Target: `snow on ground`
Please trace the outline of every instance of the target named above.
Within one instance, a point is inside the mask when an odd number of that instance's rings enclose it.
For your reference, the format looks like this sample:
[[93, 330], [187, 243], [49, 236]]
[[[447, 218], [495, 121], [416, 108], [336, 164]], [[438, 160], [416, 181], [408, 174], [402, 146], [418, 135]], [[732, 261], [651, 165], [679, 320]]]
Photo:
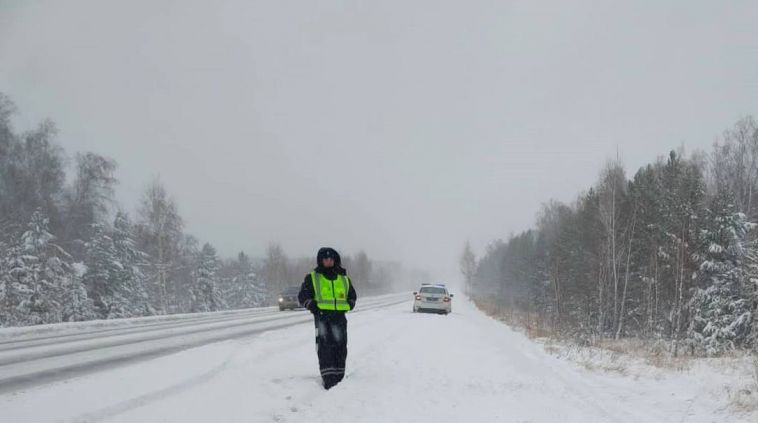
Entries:
[[163, 324], [173, 322], [182, 323], [191, 320], [216, 319], [224, 317], [231, 317], [248, 314], [272, 312], [279, 309], [276, 307], [262, 307], [237, 310], [199, 313], [189, 313], [114, 319], [102, 319], [77, 322], [69, 322], [17, 327], [6, 327], [0, 328], [0, 342], [6, 342], [48, 335], [52, 336], [63, 335], [70, 335], [95, 331]]
[[218, 343], [76, 379], [0, 396], [0, 422], [80, 421], [137, 422], [441, 422], [466, 421], [505, 422], [758, 422], [756, 415], [735, 415], [723, 409], [726, 399], [705, 388], [709, 381], [707, 370], [634, 378], [613, 373], [593, 371], [545, 352], [542, 346], [488, 317], [462, 298], [456, 300], [453, 314], [446, 316], [411, 313], [411, 303], [350, 315], [348, 371], [345, 381], [330, 391], [323, 391], [318, 375], [312, 324], [304, 324], [243, 339]]

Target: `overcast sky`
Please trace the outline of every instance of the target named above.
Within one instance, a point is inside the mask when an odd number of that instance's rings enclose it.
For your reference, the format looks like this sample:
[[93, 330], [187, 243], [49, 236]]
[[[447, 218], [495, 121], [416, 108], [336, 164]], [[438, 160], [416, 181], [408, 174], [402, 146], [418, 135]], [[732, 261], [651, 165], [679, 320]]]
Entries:
[[179, 205], [189, 231], [229, 256], [240, 249], [260, 255], [269, 241], [279, 241], [290, 255], [311, 255], [323, 244], [351, 253], [363, 248], [371, 257], [396, 260], [453, 272], [463, 243], [468, 238], [480, 254], [487, 242], [530, 227], [541, 204], [551, 198], [569, 201], [594, 182], [605, 160], [620, 154], [630, 173], [674, 147], [709, 149], [715, 138], [744, 114], [758, 114], [758, 2], [754, 1], [560, 1], [291, 1], [0, 1], [0, 90], [11, 97], [19, 107], [18, 129], [25, 129], [47, 116], [57, 122], [66, 151], [94, 151], [118, 160], [118, 199], [132, 210], [147, 182], [158, 174]]

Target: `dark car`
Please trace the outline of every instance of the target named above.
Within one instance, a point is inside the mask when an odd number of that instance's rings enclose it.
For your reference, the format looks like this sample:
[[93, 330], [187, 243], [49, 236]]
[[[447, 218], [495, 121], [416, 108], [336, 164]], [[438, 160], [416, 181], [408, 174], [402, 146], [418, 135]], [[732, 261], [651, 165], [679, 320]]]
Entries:
[[300, 288], [296, 286], [294, 287], [290, 287], [281, 292], [278, 299], [279, 309], [282, 311], [289, 309], [295, 309], [301, 307], [298, 300], [298, 295]]

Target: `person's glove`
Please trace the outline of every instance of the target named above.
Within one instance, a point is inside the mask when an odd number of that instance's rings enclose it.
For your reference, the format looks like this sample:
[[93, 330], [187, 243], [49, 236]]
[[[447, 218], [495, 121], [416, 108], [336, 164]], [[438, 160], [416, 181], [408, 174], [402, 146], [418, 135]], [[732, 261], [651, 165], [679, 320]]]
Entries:
[[348, 304], [349, 304], [351, 312], [355, 307], [355, 301], [353, 300], [348, 300]]
[[303, 304], [303, 306], [311, 312], [311, 313], [316, 314], [318, 310], [318, 309], [317, 305], [315, 301], [310, 299], [307, 299]]

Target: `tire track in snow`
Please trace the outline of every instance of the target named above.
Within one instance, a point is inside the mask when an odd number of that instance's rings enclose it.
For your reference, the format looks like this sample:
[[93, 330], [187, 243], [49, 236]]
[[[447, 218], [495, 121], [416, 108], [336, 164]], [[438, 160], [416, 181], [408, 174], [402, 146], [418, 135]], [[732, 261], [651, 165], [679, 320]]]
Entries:
[[[264, 332], [283, 328], [312, 321], [311, 315], [306, 313], [286, 313], [272, 316], [242, 319], [242, 321], [232, 320], [233, 324], [215, 322], [196, 328], [187, 328], [175, 331], [168, 330], [143, 337], [140, 333], [121, 336], [90, 340], [56, 348], [32, 347], [31, 352], [22, 350], [0, 353], [0, 394], [46, 383], [104, 370], [117, 366], [144, 360], [219, 341], [250, 336]], [[356, 313], [400, 302], [401, 295], [389, 295], [371, 298], [353, 313]]]
[[[99, 422], [112, 418], [141, 407], [147, 406], [153, 403], [165, 400], [170, 397], [178, 395], [195, 388], [216, 378], [225, 371], [248, 343], [242, 343], [219, 364], [205, 372], [177, 382], [167, 387], [113, 404], [96, 411], [80, 415], [70, 420], [72, 422]], [[303, 345], [303, 338], [294, 338], [284, 345], [280, 344], [275, 347], [261, 349], [254, 355], [241, 362], [236, 362], [235, 366], [250, 364], [261, 365], [261, 358], [268, 358], [272, 357], [285, 346], [297, 347]], [[407, 298], [400, 301], [396, 299], [388, 300], [386, 299], [382, 302], [371, 302], [362, 308], [351, 313], [360, 315], [367, 312], [379, 309], [392, 307], [398, 304], [408, 302]], [[299, 380], [313, 380], [314, 384], [320, 386], [320, 379], [316, 368], [312, 377], [291, 376], [287, 378], [275, 379], [269, 382], [280, 384], [286, 381]], [[289, 405], [286, 412], [272, 414], [275, 421], [285, 421], [285, 416], [287, 412], [291, 413], [300, 411], [297, 405]], [[267, 329], [260, 332], [263, 333], [296, 325], [306, 324], [312, 321], [312, 316], [307, 315], [307, 321], [288, 325], [274, 329]], [[316, 397], [318, 393], [323, 392], [321, 388], [309, 398]], [[291, 396], [285, 400], [292, 402], [296, 399]], [[297, 400], [307, 401], [308, 398], [298, 397]], [[276, 420], [276, 416], [280, 416], [280, 420]]]
[[189, 326], [204, 323], [213, 323], [223, 321], [228, 321], [252, 317], [257, 317], [281, 313], [279, 311], [262, 309], [257, 310], [253, 312], [243, 313], [239, 313], [217, 317], [208, 316], [176, 320], [164, 321], [155, 323], [139, 324], [103, 329], [88, 330], [75, 333], [69, 333], [57, 335], [50, 335], [5, 341], [0, 341], [0, 352], [49, 345], [58, 345], [66, 343], [101, 338], [105, 335], [122, 335], [141, 332], [144, 333], [164, 329], [169, 329]]
[[179, 394], [195, 387], [200, 384], [206, 383], [216, 377], [226, 369], [236, 353], [236, 351], [229, 355], [219, 364], [205, 372], [182, 381], [162, 389], [126, 400], [90, 413], [83, 414], [70, 420], [72, 422], [99, 422], [116, 416], [131, 410], [154, 402], [163, 400], [168, 397]]

